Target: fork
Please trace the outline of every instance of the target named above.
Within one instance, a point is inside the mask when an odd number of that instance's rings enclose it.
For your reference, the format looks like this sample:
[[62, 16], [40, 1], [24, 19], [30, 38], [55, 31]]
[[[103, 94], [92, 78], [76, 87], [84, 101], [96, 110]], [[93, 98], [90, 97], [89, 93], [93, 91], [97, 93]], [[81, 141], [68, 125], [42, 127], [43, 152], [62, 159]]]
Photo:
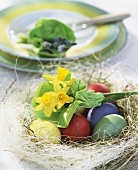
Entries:
[[86, 21], [86, 20], [84, 21], [76, 22], [68, 24], [74, 31], [77, 31], [82, 30], [88, 28], [92, 26], [101, 25], [113, 23], [119, 22], [126, 18], [130, 17], [130, 14], [128, 13], [124, 13], [120, 14], [106, 14], [98, 16]]

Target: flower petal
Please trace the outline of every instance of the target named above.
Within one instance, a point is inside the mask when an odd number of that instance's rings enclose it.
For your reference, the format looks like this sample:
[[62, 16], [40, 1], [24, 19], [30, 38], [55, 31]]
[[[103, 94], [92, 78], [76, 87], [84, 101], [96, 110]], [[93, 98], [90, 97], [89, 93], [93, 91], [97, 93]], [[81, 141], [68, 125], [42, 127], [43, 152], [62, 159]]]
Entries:
[[66, 81], [59, 81], [59, 84], [63, 86], [64, 87], [66, 87], [67, 86], [65, 82]]
[[58, 80], [55, 80], [54, 83], [54, 90], [56, 93], [61, 90], [61, 87]]
[[62, 92], [67, 93], [70, 88], [69, 86], [66, 87], [61, 89]]
[[59, 110], [64, 104], [64, 103], [58, 102], [57, 107]]
[[72, 97], [68, 97], [68, 103], [70, 103], [74, 101], [74, 98]]
[[42, 103], [40, 104], [34, 108], [35, 111], [39, 111], [43, 109], [44, 108], [44, 104]]
[[65, 81], [66, 85], [70, 85], [73, 84], [74, 80], [75, 82], [75, 78], [73, 78], [69, 81]]
[[64, 68], [58, 67], [57, 79], [63, 81], [66, 77], [70, 71]]
[[58, 111], [56, 109], [57, 102], [58, 104], [58, 99], [56, 98], [52, 100], [52, 101], [50, 106], [52, 111], [53, 110], [54, 112]]
[[50, 117], [52, 113], [52, 109], [49, 107], [44, 107], [44, 114], [48, 117]]

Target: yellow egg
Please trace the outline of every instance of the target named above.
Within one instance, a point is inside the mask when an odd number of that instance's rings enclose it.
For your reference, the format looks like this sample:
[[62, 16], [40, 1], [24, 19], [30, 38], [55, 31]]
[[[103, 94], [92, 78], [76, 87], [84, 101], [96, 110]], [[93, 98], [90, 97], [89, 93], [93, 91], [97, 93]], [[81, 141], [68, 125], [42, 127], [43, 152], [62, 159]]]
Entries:
[[55, 126], [55, 125], [48, 121], [40, 119], [36, 119], [38, 120], [34, 120], [30, 126], [30, 128], [34, 133], [35, 136], [42, 140], [42, 139], [47, 140], [45, 141], [49, 143], [53, 143], [57, 144], [60, 143], [61, 139], [61, 134], [59, 128]]

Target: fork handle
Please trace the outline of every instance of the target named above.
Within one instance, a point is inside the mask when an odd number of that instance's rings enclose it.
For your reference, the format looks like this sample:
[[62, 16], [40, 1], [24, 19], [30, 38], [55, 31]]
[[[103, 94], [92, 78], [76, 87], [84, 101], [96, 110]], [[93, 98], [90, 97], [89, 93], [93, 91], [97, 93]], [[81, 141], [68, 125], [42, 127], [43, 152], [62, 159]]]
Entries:
[[89, 27], [87, 26], [97, 25], [101, 25], [105, 24], [118, 22], [121, 21], [126, 18], [130, 16], [130, 14], [128, 13], [123, 13], [121, 14], [106, 14], [102, 15], [92, 18], [90, 19], [92, 20], [78, 22], [78, 23], [71, 24], [72, 26], [73, 27], [77, 29], [77, 27], [79, 27], [83, 29], [84, 28]]

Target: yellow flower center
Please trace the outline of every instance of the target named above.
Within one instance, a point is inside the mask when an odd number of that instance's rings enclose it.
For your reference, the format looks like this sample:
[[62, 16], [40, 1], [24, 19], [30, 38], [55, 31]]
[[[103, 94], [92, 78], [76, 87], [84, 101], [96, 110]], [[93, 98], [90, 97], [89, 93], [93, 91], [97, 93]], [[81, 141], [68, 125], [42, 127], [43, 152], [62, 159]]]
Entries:
[[65, 95], [67, 94], [63, 92], [59, 92], [57, 95], [57, 97], [61, 103], [65, 103], [68, 102], [68, 95]]
[[51, 95], [49, 94], [44, 94], [41, 98], [43, 103], [47, 106], [49, 106], [51, 101]]

